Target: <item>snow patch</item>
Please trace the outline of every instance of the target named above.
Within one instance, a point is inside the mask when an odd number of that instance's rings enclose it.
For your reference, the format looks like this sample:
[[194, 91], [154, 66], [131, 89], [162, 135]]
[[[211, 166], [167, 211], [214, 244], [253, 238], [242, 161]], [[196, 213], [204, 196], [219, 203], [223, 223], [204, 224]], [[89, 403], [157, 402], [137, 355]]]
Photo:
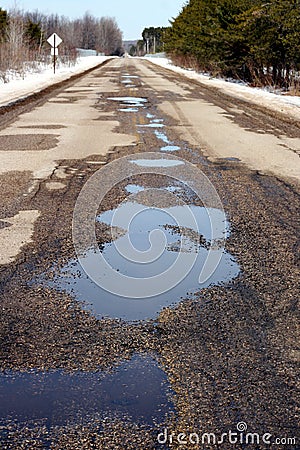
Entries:
[[49, 86], [69, 78], [73, 75], [78, 74], [98, 65], [110, 58], [106, 56], [88, 56], [84, 57], [78, 58], [76, 64], [70, 67], [69, 65], [62, 65], [57, 68], [55, 76], [52, 67], [53, 66], [41, 67], [39, 72], [31, 73], [33, 72], [27, 72], [24, 77], [14, 78], [10, 77], [10, 81], [7, 83], [0, 82], [0, 106], [3, 106], [25, 97], [31, 94], [36, 93]]

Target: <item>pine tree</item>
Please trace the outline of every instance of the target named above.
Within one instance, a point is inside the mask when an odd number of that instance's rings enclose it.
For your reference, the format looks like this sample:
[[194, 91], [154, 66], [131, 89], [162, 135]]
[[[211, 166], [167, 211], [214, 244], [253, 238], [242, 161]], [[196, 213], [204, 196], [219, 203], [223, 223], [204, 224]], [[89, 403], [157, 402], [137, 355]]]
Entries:
[[7, 12], [0, 7], [0, 43], [4, 41], [8, 24], [8, 17]]
[[244, 79], [253, 83], [269, 84], [288, 87], [291, 83], [296, 72], [300, 70], [300, 0], [190, 0], [182, 9], [179, 15], [171, 21], [171, 25], [165, 33], [165, 49], [175, 63], [196, 67], [203, 70]]

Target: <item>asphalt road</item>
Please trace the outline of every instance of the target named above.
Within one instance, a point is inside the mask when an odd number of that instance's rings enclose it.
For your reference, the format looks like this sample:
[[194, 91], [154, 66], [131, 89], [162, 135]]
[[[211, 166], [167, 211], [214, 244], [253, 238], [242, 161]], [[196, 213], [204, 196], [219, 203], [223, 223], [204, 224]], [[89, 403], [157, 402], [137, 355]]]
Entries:
[[[0, 197], [1, 359], [0, 400], [2, 404], [0, 424], [0, 442], [3, 449], [52, 449], [251, 448], [300, 448], [294, 439], [299, 432], [299, 308], [299, 222], [300, 136], [299, 125], [294, 120], [223, 94], [142, 60], [122, 58], [113, 60], [84, 76], [2, 112], [0, 126]], [[219, 245], [232, 263], [224, 281], [196, 289], [193, 285], [172, 302], [172, 307], [163, 307], [135, 322], [126, 319], [125, 311], [97, 316], [76, 300], [76, 258], [72, 232], [73, 214], [79, 194], [96, 173], [96, 183], [91, 190], [89, 200], [104, 190], [106, 194], [98, 208], [98, 214], [128, 203], [130, 194], [137, 195], [136, 202], [150, 208], [199, 207], [217, 208], [218, 201], [223, 206], [230, 228], [224, 249], [222, 243], [200, 240], [185, 226], [187, 243], [205, 251]], [[45, 422], [44, 414], [58, 415], [55, 406], [29, 419], [21, 408], [19, 415], [8, 406], [10, 392], [7, 385], [24, 373], [64, 373], [73, 374], [110, 373], [114, 369], [121, 378], [110, 380], [109, 389], [119, 391], [123, 371], [134, 371], [131, 398], [112, 399], [104, 412], [98, 405], [87, 416], [86, 405], [79, 403], [76, 419]], [[122, 236], [121, 225], [112, 230], [103, 222], [97, 224], [95, 238], [102, 249]], [[168, 384], [170, 411], [165, 419], [158, 414], [150, 400], [160, 396], [160, 385]], [[147, 400], [134, 403], [133, 396], [143, 398], [137, 381], [144, 361], [147, 368]], [[75, 291], [57, 289], [58, 280], [70, 260], [75, 266], [68, 283]], [[145, 152], [156, 153], [145, 158], [151, 173], [138, 170], [133, 158], [142, 159]], [[139, 420], [139, 414], [152, 409], [157, 422]], [[86, 242], [85, 210], [79, 218], [83, 225], [77, 235]], [[83, 288], [80, 299], [91, 303], [90, 288]], [[247, 443], [245, 428], [254, 435], [254, 446]], [[210, 198], [210, 186], [217, 191], [217, 200]], [[200, 183], [200, 199], [191, 190]], [[123, 156], [128, 164], [120, 167], [117, 163]], [[31, 404], [30, 395], [22, 402]], [[120, 292], [126, 286], [116, 283]], [[191, 176], [189, 162], [195, 169]], [[209, 188], [202, 180], [209, 178]]]

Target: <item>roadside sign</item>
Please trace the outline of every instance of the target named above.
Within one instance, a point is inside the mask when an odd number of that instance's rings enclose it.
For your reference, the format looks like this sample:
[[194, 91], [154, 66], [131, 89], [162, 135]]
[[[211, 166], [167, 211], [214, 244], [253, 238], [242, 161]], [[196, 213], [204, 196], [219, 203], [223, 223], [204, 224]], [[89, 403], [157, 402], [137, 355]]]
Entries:
[[62, 40], [56, 33], [53, 33], [47, 40], [48, 43], [53, 47], [57, 47], [61, 44]]
[[54, 73], [55, 75], [56, 67], [56, 58], [58, 54], [58, 49], [57, 47], [61, 44], [62, 40], [56, 33], [53, 33], [47, 40], [47, 41], [51, 46], [51, 56], [53, 56], [53, 65]]

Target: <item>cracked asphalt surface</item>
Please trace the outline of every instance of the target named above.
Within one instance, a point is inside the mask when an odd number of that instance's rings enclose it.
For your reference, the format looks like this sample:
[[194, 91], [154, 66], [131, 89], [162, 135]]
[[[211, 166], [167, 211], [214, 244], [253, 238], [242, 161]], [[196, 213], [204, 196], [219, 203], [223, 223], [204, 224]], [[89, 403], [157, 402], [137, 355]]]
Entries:
[[[23, 422], [4, 416], [0, 422], [0, 441], [2, 449], [94, 449], [225, 448], [271, 448], [268, 444], [222, 443], [178, 443], [175, 437], [182, 433], [214, 433], [219, 437], [230, 430], [236, 431], [238, 422], [246, 422], [249, 432], [272, 435], [272, 448], [299, 448], [299, 444], [275, 445], [275, 438], [293, 438], [299, 435], [299, 192], [295, 166], [290, 176], [279, 166], [265, 172], [254, 157], [248, 165], [236, 147], [231, 154], [219, 155], [207, 138], [186, 112], [185, 103], [193, 102], [193, 114], [197, 117], [197, 104], [205, 116], [205, 105], [209, 105], [209, 114], [229, 115], [227, 135], [222, 137], [227, 145], [231, 138], [231, 124], [250, 134], [269, 136], [271, 148], [274, 136], [292, 144], [290, 150], [282, 146], [282, 167], [286, 153], [298, 156], [293, 149], [300, 137], [299, 124], [293, 120], [263, 111], [239, 100], [235, 101], [190, 80], [144, 61], [124, 58], [114, 60], [63, 87], [22, 107], [21, 112], [16, 108], [4, 114], [0, 140], [1, 171], [0, 234], [12, 230], [4, 239], [21, 239], [21, 245], [0, 268], [1, 284], [1, 373], [63, 370], [68, 373], [116, 370], [122, 361], [129, 361], [135, 354], [152, 354], [168, 378], [174, 410], [160, 423], [147, 426], [128, 417], [104, 415], [84, 423], [78, 422], [49, 428], [39, 421]], [[76, 257], [72, 240], [72, 219], [75, 202], [83, 186], [93, 173], [122, 156], [151, 152], [162, 154], [161, 147], [166, 144], [155, 130], [166, 132], [169, 142], [180, 149], [171, 153], [196, 165], [210, 180], [219, 194], [230, 222], [231, 233], [225, 247], [236, 259], [241, 268], [240, 275], [227, 283], [206, 288], [171, 308], [164, 308], [155, 319], [133, 323], [111, 318], [98, 319], [69, 294], [33, 281], [54, 268], [57, 273], [71, 259]], [[127, 198], [126, 183], [164, 188], [166, 181], [154, 175], [134, 177], [112, 189], [101, 204], [101, 211], [115, 208]], [[110, 97], [138, 97], [148, 99], [144, 106], [125, 112], [118, 102], [110, 101]], [[18, 228], [16, 217], [20, 211], [39, 211], [39, 216], [33, 214]], [[166, 428], [174, 437], [163, 445], [158, 442], [156, 436]], [[108, 241], [107, 230], [98, 228], [97, 238], [100, 245]], [[149, 117], [163, 120], [164, 129], [149, 127]], [[213, 132], [218, 135], [217, 120]], [[22, 238], [25, 228], [29, 236]]]

